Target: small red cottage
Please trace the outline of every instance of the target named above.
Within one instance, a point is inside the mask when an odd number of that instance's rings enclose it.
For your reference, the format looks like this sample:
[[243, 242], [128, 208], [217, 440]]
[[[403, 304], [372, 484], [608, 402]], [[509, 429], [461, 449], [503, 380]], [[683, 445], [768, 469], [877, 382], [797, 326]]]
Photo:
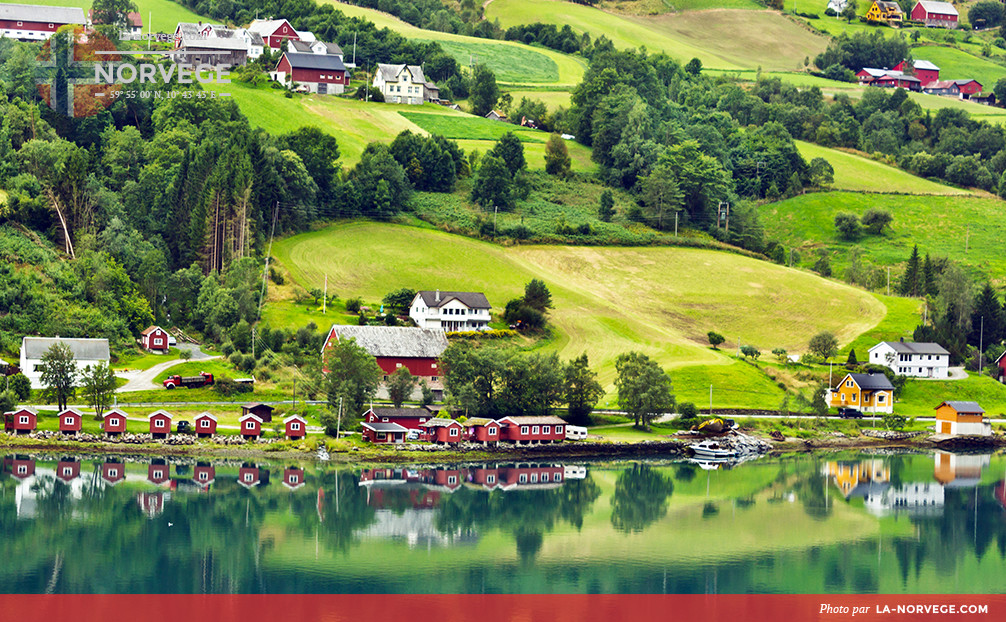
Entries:
[[208, 412], [202, 412], [194, 418], [194, 428], [195, 432], [199, 438], [208, 438], [215, 434], [217, 429], [217, 418]]
[[373, 443], [403, 443], [409, 430], [398, 423], [372, 422], [364, 421], [361, 425], [363, 439]]
[[65, 434], [76, 434], [82, 430], [82, 414], [73, 409], [67, 409], [59, 413], [59, 431]]
[[118, 409], [113, 409], [104, 415], [102, 426], [106, 435], [117, 435], [125, 432], [127, 419], [125, 412]]
[[239, 470], [238, 481], [239, 484], [249, 489], [260, 484], [261, 482], [261, 477], [260, 470], [257, 466], [251, 465], [242, 465]]
[[61, 481], [68, 483], [80, 476], [81, 464], [79, 461], [64, 458], [57, 463], [56, 472], [56, 477]]
[[289, 85], [295, 83], [306, 88], [309, 92], [321, 95], [336, 94], [342, 94], [349, 83], [349, 74], [341, 58], [336, 55], [305, 53], [294, 53], [288, 52], [283, 54], [271, 75], [282, 84]]
[[156, 460], [148, 466], [148, 481], [155, 485], [161, 485], [169, 481], [169, 466], [162, 460]]
[[26, 408], [22, 408], [4, 414], [4, 431], [11, 434], [27, 434], [35, 430], [37, 426], [37, 413], [33, 410]]
[[205, 487], [213, 483], [215, 479], [215, 467], [209, 464], [203, 463], [197, 463], [193, 470], [193, 475], [192, 479], [197, 485]]
[[239, 418], [240, 429], [240, 433], [245, 440], [256, 440], [262, 435], [262, 419], [254, 414], [247, 414]]
[[171, 432], [172, 415], [163, 410], [159, 410], [148, 417], [149, 426], [149, 430], [154, 439], [165, 439], [169, 437]]
[[297, 467], [287, 467], [284, 471], [283, 484], [293, 491], [304, 485], [304, 470]]
[[242, 406], [242, 415], [254, 414], [263, 422], [267, 423], [272, 421], [272, 414], [275, 407], [261, 403], [250, 403]]
[[286, 438], [290, 440], [299, 440], [305, 438], [307, 423], [305, 419], [299, 415], [294, 414], [284, 419], [285, 433]]
[[270, 20], [265, 20], [255, 19], [249, 25], [246, 30], [250, 32], [257, 33], [261, 36], [266, 46], [276, 49], [280, 48], [283, 40], [300, 40], [300, 35], [286, 19]]
[[427, 429], [428, 440], [432, 442], [444, 444], [454, 444], [459, 443], [464, 440], [465, 432], [465, 427], [456, 420], [443, 418], [434, 418], [420, 425]]
[[912, 73], [915, 77], [919, 79], [923, 89], [930, 84], [939, 80], [939, 67], [929, 61], [921, 60], [914, 60], [911, 67], [908, 66], [907, 61], [903, 61], [897, 64], [894, 68], [895, 71], [899, 71], [905, 73]]
[[503, 427], [501, 431], [501, 440], [517, 443], [562, 442], [565, 438], [565, 421], [558, 417], [552, 416], [514, 416], [498, 420]]
[[142, 347], [154, 353], [166, 354], [169, 350], [169, 337], [168, 332], [158, 326], [151, 326], [141, 332], [140, 342]]
[[115, 461], [110, 461], [102, 464], [101, 471], [101, 476], [104, 481], [110, 485], [115, 485], [125, 478], [125, 469], [122, 463]]
[[494, 420], [486, 418], [470, 418], [463, 424], [467, 429], [467, 439], [474, 442], [482, 442], [483, 444], [494, 443], [498, 443], [500, 439], [500, 424]]
[[11, 462], [11, 472], [13, 476], [22, 479], [27, 479], [35, 474], [36, 466], [35, 460], [22, 456], [15, 456]]

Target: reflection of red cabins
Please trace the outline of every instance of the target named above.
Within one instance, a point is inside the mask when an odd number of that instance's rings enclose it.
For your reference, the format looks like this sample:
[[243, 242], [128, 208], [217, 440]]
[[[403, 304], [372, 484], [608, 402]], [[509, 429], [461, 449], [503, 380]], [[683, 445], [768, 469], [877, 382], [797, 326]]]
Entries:
[[155, 492], [142, 492], [137, 495], [137, 502], [144, 514], [150, 519], [154, 518], [160, 515], [164, 509], [165, 493], [161, 491]]
[[199, 463], [194, 467], [192, 479], [197, 485], [207, 487], [215, 481], [215, 467], [211, 465], [203, 463]]
[[501, 440], [518, 443], [561, 442], [565, 437], [565, 421], [558, 417], [552, 416], [514, 416], [500, 419], [499, 423], [504, 427], [501, 431]]
[[292, 490], [295, 490], [304, 485], [304, 470], [297, 467], [287, 467], [284, 471], [283, 484]]
[[35, 460], [21, 456], [15, 456], [10, 463], [11, 475], [20, 479], [27, 479], [35, 474], [36, 467]]
[[125, 412], [118, 409], [113, 409], [104, 415], [102, 426], [106, 435], [117, 435], [126, 432], [126, 425], [127, 417]]
[[467, 429], [467, 439], [476, 442], [482, 442], [483, 444], [494, 443], [498, 443], [500, 439], [500, 424], [494, 420], [486, 418], [470, 418], [463, 424]]
[[78, 460], [62, 459], [57, 463], [56, 470], [56, 478], [66, 483], [68, 483], [80, 476], [81, 464]]
[[435, 469], [433, 473], [433, 481], [435, 485], [443, 487], [452, 492], [462, 485], [465, 476], [462, 469]]
[[420, 424], [420, 427], [427, 429], [428, 440], [432, 442], [443, 444], [455, 444], [460, 443], [465, 435], [465, 429], [463, 425], [456, 420], [437, 417]]
[[169, 466], [163, 461], [158, 460], [148, 466], [148, 480], [155, 485], [161, 485], [169, 481]]
[[120, 482], [125, 478], [125, 469], [123, 463], [112, 461], [103, 463], [101, 467], [101, 476], [104, 481], [111, 485], [115, 485]]
[[262, 403], [250, 403], [242, 406], [242, 415], [252, 414], [258, 417], [261, 421], [267, 423], [272, 421], [272, 414], [275, 407]]
[[562, 483], [564, 475], [564, 468], [560, 465], [522, 464], [499, 469], [499, 487], [506, 489], [513, 487], [522, 488], [539, 488], [554, 487]]
[[76, 434], [82, 430], [82, 414], [73, 409], [67, 409], [59, 413], [58, 417], [59, 421], [59, 431], [65, 434]]
[[35, 430], [37, 426], [37, 414], [34, 410], [26, 408], [22, 408], [4, 414], [4, 428], [5, 432], [13, 434], [27, 434]]
[[1001, 480], [996, 486], [994, 490], [994, 495], [996, 499], [1003, 508], [1006, 509], [1006, 480]]
[[213, 415], [207, 412], [202, 412], [194, 418], [194, 426], [196, 434], [200, 438], [208, 438], [216, 433], [217, 425], [217, 418]]
[[170, 436], [171, 430], [172, 415], [163, 410], [159, 410], [148, 416], [149, 426], [149, 430], [154, 439], [165, 439]]
[[285, 435], [289, 440], [301, 440], [306, 434], [306, 429], [307, 423], [305, 419], [299, 415], [294, 414], [284, 419]]
[[260, 469], [256, 466], [244, 465], [239, 469], [238, 480], [239, 484], [249, 489], [258, 485], [261, 483], [261, 478]]
[[249, 413], [239, 418], [240, 430], [242, 437], [246, 440], [256, 440], [262, 435], [262, 419], [256, 415]]

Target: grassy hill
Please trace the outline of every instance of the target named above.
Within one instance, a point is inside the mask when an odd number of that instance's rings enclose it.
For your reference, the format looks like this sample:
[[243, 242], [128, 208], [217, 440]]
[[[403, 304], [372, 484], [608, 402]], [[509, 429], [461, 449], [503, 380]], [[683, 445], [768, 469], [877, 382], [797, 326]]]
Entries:
[[[178, 22], [188, 22], [209, 21], [209, 18], [203, 17], [191, 11], [182, 5], [170, 0], [133, 0], [144, 22], [144, 33], [146, 33], [148, 25], [148, 18], [152, 20], [151, 24], [153, 32], [174, 33]], [[83, 9], [86, 15], [92, 4], [92, 0], [25, 0], [24, 4], [79, 7]]]
[[[614, 378], [614, 358], [624, 351], [641, 350], [655, 357], [676, 376], [676, 393], [706, 404], [710, 383], [724, 391], [714, 393], [715, 405], [761, 402], [766, 407], [777, 407], [783, 393], [759, 371], [728, 356], [739, 340], [767, 351], [779, 346], [795, 352], [803, 350], [811, 336], [824, 329], [833, 330], [844, 343], [881, 321], [886, 311], [884, 304], [864, 292], [805, 273], [737, 255], [703, 250], [653, 247], [623, 248], [534, 246], [507, 248], [427, 229], [366, 222], [350, 222], [276, 241], [273, 254], [304, 288], [320, 286], [328, 275], [329, 290], [344, 298], [361, 295], [365, 302], [378, 302], [388, 292], [401, 287], [455, 289], [484, 291], [498, 314], [507, 300], [519, 295], [530, 278], [542, 278], [553, 292], [555, 336], [545, 347], [567, 358], [587, 352], [609, 390]], [[728, 337], [724, 352], [709, 349], [704, 335], [714, 329]]]

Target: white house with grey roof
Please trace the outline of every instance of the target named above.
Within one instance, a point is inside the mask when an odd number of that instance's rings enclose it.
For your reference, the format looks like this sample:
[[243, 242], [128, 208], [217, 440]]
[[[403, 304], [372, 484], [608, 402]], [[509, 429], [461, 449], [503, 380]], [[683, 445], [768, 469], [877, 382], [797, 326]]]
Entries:
[[481, 330], [487, 330], [491, 318], [490, 311], [491, 307], [485, 295], [480, 292], [461, 292], [434, 290], [425, 290], [417, 293], [410, 306], [409, 316], [419, 328], [436, 329], [451, 332], [463, 332]]
[[945, 379], [949, 377], [949, 352], [937, 343], [921, 343], [898, 341], [896, 342], [882, 342], [869, 349], [869, 363], [885, 366], [893, 370], [896, 374], [911, 377]]
[[373, 81], [373, 87], [381, 92], [385, 102], [420, 105], [426, 102], [439, 100], [439, 91], [435, 84], [427, 81], [420, 66], [404, 65], [378, 64]]
[[58, 343], [65, 344], [73, 354], [78, 372], [82, 372], [85, 366], [103, 363], [108, 364], [110, 360], [109, 343], [107, 339], [91, 339], [24, 337], [20, 353], [20, 365], [22, 372], [30, 381], [33, 388], [42, 388], [41, 376], [42, 372], [42, 357], [49, 348]]

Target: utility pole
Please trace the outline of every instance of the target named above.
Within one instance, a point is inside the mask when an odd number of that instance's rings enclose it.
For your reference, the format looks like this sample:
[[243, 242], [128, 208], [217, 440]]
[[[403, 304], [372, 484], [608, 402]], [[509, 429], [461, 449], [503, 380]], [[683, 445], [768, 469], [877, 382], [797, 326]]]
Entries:
[[355, 69], [356, 64], [355, 62], [356, 46], [357, 36], [357, 32], [354, 32], [353, 54], [353, 65]]
[[675, 229], [674, 227], [675, 234], [674, 232], [675, 237], [678, 237], [678, 222], [679, 212], [675, 210]]
[[256, 352], [255, 331], [256, 331], [255, 327], [252, 327], [252, 339], [253, 355], [253, 359], [256, 358]]
[[292, 409], [295, 410], [296, 408], [296, 376], [294, 376], [293, 381], [293, 405]]
[[983, 365], [983, 335], [984, 319], [984, 315], [981, 318], [980, 338], [979, 353], [979, 358], [978, 371], [979, 377], [982, 373]]
[[495, 239], [496, 235], [497, 220], [498, 212], [498, 206], [494, 206], [494, 223], [493, 236]]
[[339, 408], [337, 418], [337, 432], [336, 439], [338, 441], [341, 428], [341, 420], [343, 404], [343, 398], [344, 397], [340, 396], [339, 404]]
[[729, 212], [730, 206], [728, 202], [722, 201], [718, 203], [718, 227], [720, 222], [725, 222], [725, 227], [726, 233], [729, 233]]

